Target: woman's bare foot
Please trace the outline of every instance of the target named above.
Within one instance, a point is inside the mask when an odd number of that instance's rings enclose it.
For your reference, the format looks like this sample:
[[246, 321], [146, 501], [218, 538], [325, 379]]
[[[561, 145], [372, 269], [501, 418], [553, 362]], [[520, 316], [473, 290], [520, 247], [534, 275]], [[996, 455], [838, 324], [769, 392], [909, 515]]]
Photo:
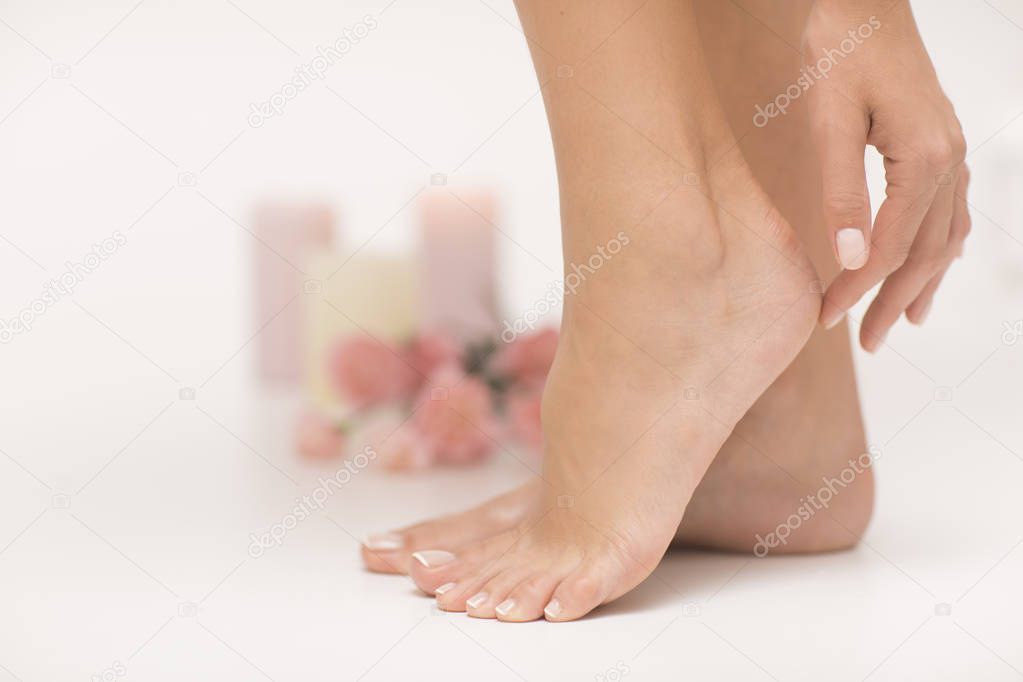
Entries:
[[[828, 333], [818, 327], [799, 356], [744, 417], [717, 456], [691, 499], [676, 539], [679, 543], [746, 552], [754, 549], [757, 536], [768, 532], [800, 506], [805, 496], [818, 490], [822, 478], [838, 475], [848, 459], [866, 450], [848, 336], [844, 324]], [[796, 229], [814, 265], [825, 278], [835, 274], [832, 250], [821, 227], [823, 218], [817, 197], [821, 179], [815, 152], [806, 135], [806, 111], [797, 101], [786, 117], [773, 122], [769, 135], [748, 121], [755, 104], [772, 99], [776, 90], [799, 72], [800, 56], [763, 31], [759, 23], [742, 10], [710, 0], [698, 3], [700, 29], [716, 37], [705, 45], [716, 82], [732, 84], [718, 91], [733, 129], [744, 131], [741, 150], [772, 199]], [[442, 554], [421, 554], [422, 561], [449, 558], [472, 543], [489, 537], [541, 515], [541, 484], [535, 480], [475, 509], [385, 534], [385, 543], [374, 550], [363, 549], [367, 567], [379, 571], [407, 572], [412, 552], [437, 548]], [[873, 498], [873, 478], [868, 470], [822, 513], [805, 522], [776, 553], [834, 550], [855, 545], [869, 521]], [[776, 30], [786, 31], [797, 44], [811, 0], [772, 9]]]
[[[434, 555], [412, 565], [411, 576], [424, 591], [438, 594], [440, 608], [507, 620], [572, 620], [632, 589], [651, 573], [673, 539], [690, 497], [735, 424], [800, 351], [814, 326], [820, 298], [811, 289], [816, 276], [794, 237], [737, 155], [706, 175], [703, 190], [676, 189], [642, 224], [628, 233], [629, 248], [566, 303], [562, 339], [544, 396], [545, 480], [539, 513], [510, 529], [461, 549], [453, 557]], [[439, 566], [429, 558], [451, 558]]]

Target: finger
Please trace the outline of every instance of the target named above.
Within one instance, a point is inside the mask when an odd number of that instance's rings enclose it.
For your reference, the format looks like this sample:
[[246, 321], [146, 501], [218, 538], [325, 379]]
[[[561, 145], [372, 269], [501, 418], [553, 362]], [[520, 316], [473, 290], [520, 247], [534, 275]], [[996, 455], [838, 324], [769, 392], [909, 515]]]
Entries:
[[956, 181], [953, 202], [953, 214], [949, 239], [950, 243], [950, 250], [957, 257], [961, 257], [963, 250], [963, 245], [972, 228], [972, 224], [967, 197], [970, 178], [969, 170], [965, 165], [961, 168]]
[[[964, 165], [961, 169], [955, 187], [953, 202], [953, 212], [948, 243], [948, 252], [952, 258], [962, 257], [964, 241], [971, 231], [972, 227], [967, 200], [967, 194], [970, 176], [969, 169]], [[906, 317], [913, 324], [922, 325], [926, 320], [931, 309], [935, 293], [948, 270], [947, 266], [943, 270], [933, 277], [920, 294], [906, 310]]]
[[906, 318], [912, 323], [918, 325], [922, 325], [928, 316], [932, 306], [935, 293], [948, 270], [948, 266], [933, 277], [927, 284], [916, 299], [910, 305], [906, 310]]
[[870, 205], [865, 173], [864, 156], [869, 128], [869, 117], [861, 110], [850, 104], [849, 100], [826, 88], [821, 88], [810, 103], [814, 138], [822, 171], [822, 184], [825, 227], [828, 231], [837, 261], [845, 269], [858, 269], [867, 263], [870, 239]]
[[952, 217], [954, 196], [950, 186], [944, 186], [937, 194], [922, 224], [906, 261], [901, 267], [887, 278], [863, 318], [860, 331], [861, 345], [870, 352], [875, 352], [884, 340], [891, 327], [937, 274], [944, 270], [949, 259], [948, 244]]
[[865, 266], [857, 270], [843, 270], [827, 289], [822, 306], [820, 321], [825, 328], [831, 328], [840, 321], [851, 307], [872, 288], [901, 267], [909, 257], [917, 232], [933, 201], [935, 189], [917, 185], [914, 192], [911, 184], [900, 179], [893, 184], [889, 177], [888, 197], [880, 207], [873, 231], [871, 255]]

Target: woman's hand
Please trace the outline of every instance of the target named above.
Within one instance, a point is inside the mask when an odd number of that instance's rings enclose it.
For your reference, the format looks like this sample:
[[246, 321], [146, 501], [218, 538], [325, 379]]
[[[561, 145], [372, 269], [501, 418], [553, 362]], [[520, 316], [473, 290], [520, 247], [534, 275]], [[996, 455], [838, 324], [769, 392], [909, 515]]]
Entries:
[[[965, 141], [953, 107], [943, 92], [921, 40], [907, 0], [817, 0], [804, 32], [804, 76], [811, 83], [807, 95], [812, 129], [822, 166], [825, 219], [842, 271], [826, 290], [820, 321], [828, 329], [838, 323], [850, 307], [879, 282], [885, 282], [861, 321], [860, 342], [867, 351], [875, 351], [904, 310], [909, 321], [921, 324], [929, 311], [935, 291], [952, 260], [961, 254], [963, 241], [971, 229], [966, 197], [969, 174], [964, 164]], [[871, 144], [883, 155], [887, 188], [873, 227], [864, 166], [864, 147]]]

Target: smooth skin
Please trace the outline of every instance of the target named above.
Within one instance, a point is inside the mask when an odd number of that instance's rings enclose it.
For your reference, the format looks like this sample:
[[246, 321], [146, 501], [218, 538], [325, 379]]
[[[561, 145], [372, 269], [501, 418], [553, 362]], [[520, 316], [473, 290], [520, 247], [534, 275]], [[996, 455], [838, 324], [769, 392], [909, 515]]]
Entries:
[[[608, 544], [593, 528], [549, 528], [537, 533], [537, 520], [552, 511], [548, 488], [556, 479], [564, 486], [574, 477], [557, 474], [567, 461], [576, 475], [602, 466], [600, 448], [572, 454], [549, 442], [546, 459], [553, 471], [546, 482], [534, 482], [474, 509], [376, 537], [363, 550], [364, 561], [374, 571], [409, 572], [424, 591], [437, 595], [442, 609], [467, 610], [471, 615], [517, 621], [540, 617], [548, 591], [557, 607], [544, 614], [551, 620], [569, 620], [620, 594], [647, 574], [662, 552], [663, 531], [636, 531], [635, 527], [666, 526], [679, 501], [685, 511], [675, 542], [749, 552], [755, 533], [765, 533], [816, 489], [822, 476], [834, 475], [865, 447], [845, 325], [829, 333], [818, 327], [797, 357], [746, 413], [712, 459], [687, 506], [687, 485], [676, 485], [663, 492], [656, 480], [627, 485], [628, 475], [599, 498], [611, 518], [587, 517], [605, 530], [622, 527], [639, 538]], [[759, 131], [748, 124], [754, 105], [770, 99], [796, 77], [800, 53], [768, 33], [756, 16], [771, 19], [773, 31], [797, 45], [809, 11], [809, 2], [697, 2], [695, 17], [673, 7], [651, 7], [632, 47], [607, 45], [606, 60], [621, 73], [606, 72], [588, 82], [591, 109], [545, 90], [562, 182], [566, 254], [573, 234], [587, 241], [584, 229], [600, 229], [602, 194], [594, 190], [607, 188], [607, 205], [636, 209], [632, 188], [603, 170], [642, 167], [659, 171], [637, 179], [640, 186], [659, 186], [665, 157], [677, 161], [716, 142], [732, 140], [720, 149], [741, 148], [741, 159], [722, 153], [717, 159], [729, 170], [706, 173], [703, 189], [739, 214], [739, 205], [776, 206], [794, 227], [816, 270], [829, 280], [836, 269], [833, 236], [821, 229], [824, 219], [818, 202], [806, 199], [823, 190], [803, 98], [783, 117]], [[870, 518], [873, 478], [866, 472], [826, 511], [807, 522], [778, 552], [824, 551], [854, 545]], [[725, 211], [708, 223], [693, 220], [704, 209], [691, 196], [673, 206], [684, 232], [742, 253], [750, 242], [768, 247], [774, 237], [757, 241], [756, 212], [740, 227]], [[707, 433], [704, 439], [669, 428], [661, 442], [689, 447], [648, 447], [625, 471], [674, 467], [697, 474], [712, 447], [714, 425], [696, 428]], [[693, 36], [676, 39], [694, 24], [707, 38], [703, 64], [712, 80], [691, 79], [690, 88], [672, 79], [656, 81], [657, 70], [637, 62], [634, 55], [659, 51], [692, 75], [700, 69], [684, 60], [694, 54], [655, 40], [665, 28], [678, 32], [672, 42], [693, 45]], [[746, 256], [742, 273], [719, 257], [712, 268], [683, 249], [671, 255], [677, 267], [719, 275], [733, 292], [759, 260]], [[641, 2], [625, 3], [573, 16], [596, 35], [626, 24]], [[612, 286], [590, 302], [594, 308], [618, 301], [605, 315], [614, 316], [616, 308], [637, 308], [640, 317], [672, 312], [672, 300], [661, 302], [655, 311], [614, 297], [630, 280], [617, 276], [602, 281]], [[591, 430], [600, 404], [581, 410], [578, 394], [561, 390], [574, 409], [554, 411], [547, 429], [557, 435], [559, 425], [576, 421], [578, 431]], [[746, 161], [771, 198], [744, 202], [727, 191], [743, 173]], [[688, 103], [715, 100], [714, 84], [730, 128], [742, 136], [722, 135], [721, 116], [674, 100], [662, 111], [657, 101], [683, 95]], [[598, 59], [600, 41], [575, 32], [565, 43]], [[655, 264], [680, 229], [669, 220], [661, 234], [663, 247], [638, 261]], [[661, 499], [634, 524], [623, 510], [649, 499]], [[559, 41], [539, 38], [524, 18], [535, 52], [554, 50]], [[694, 279], [689, 287], [695, 296], [715, 299], [714, 288]], [[720, 405], [740, 403], [748, 386], [730, 387]], [[688, 115], [703, 126], [681, 126], [671, 116]], [[588, 220], [571, 220], [576, 211], [594, 211]], [[651, 375], [646, 385], [652, 389], [665, 377]], [[559, 370], [574, 386], [579, 374]], [[626, 288], [665, 289], [647, 282]], [[573, 3], [551, 3], [570, 14]], [[737, 332], [718, 329], [726, 341]], [[629, 368], [628, 352], [618, 360]], [[543, 81], [544, 58], [537, 59]], [[695, 233], [684, 228], [700, 222]]]

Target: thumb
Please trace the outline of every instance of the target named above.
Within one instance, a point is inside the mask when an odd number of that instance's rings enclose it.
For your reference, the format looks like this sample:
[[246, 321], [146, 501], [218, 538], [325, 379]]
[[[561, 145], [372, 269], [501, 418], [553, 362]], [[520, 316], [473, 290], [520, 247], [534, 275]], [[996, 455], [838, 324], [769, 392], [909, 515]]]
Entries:
[[831, 240], [836, 258], [843, 269], [854, 270], [861, 268], [867, 261], [869, 253], [871, 221], [870, 199], [867, 187], [864, 158], [869, 128], [869, 118], [846, 99], [836, 93], [818, 93], [810, 108], [811, 124], [822, 172], [823, 205], [825, 225]]

